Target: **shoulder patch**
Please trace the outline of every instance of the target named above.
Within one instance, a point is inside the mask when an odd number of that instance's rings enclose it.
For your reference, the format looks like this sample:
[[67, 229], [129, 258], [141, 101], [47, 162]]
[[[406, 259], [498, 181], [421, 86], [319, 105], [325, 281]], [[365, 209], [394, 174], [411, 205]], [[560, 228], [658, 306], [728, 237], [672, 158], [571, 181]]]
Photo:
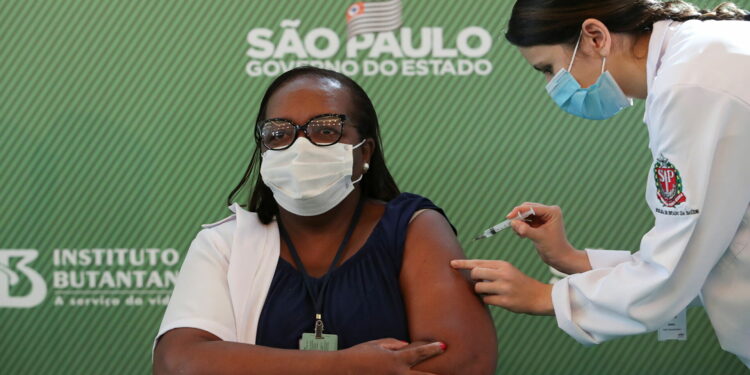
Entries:
[[687, 198], [684, 194], [682, 180], [678, 169], [666, 158], [661, 154], [654, 164], [654, 177], [657, 189], [656, 194], [659, 201], [666, 207], [671, 208], [685, 202]]

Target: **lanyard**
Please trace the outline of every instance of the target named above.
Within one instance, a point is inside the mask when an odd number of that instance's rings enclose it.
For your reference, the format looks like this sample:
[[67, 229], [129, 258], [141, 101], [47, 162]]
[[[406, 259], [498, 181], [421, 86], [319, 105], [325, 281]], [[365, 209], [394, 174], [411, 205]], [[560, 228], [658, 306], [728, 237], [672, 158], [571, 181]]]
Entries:
[[302, 273], [304, 283], [309, 296], [314, 305], [315, 311], [315, 330], [316, 336], [321, 335], [323, 330], [322, 313], [322, 306], [327, 286], [330, 279], [331, 272], [335, 269], [354, 230], [359, 220], [363, 206], [364, 199], [360, 199], [358, 203], [345, 236], [340, 245], [330, 266], [323, 278], [323, 283], [317, 295], [313, 290], [311, 278], [305, 268], [291, 239], [279, 219], [278, 224], [281, 237], [285, 242], [294, 261], [298, 269]]

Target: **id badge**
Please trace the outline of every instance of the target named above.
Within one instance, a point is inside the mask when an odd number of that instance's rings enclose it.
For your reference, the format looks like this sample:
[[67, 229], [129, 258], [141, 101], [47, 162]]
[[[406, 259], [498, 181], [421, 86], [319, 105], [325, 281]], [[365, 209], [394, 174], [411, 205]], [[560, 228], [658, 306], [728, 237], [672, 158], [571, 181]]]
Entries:
[[336, 351], [338, 348], [338, 336], [334, 334], [320, 334], [320, 337], [315, 337], [318, 336], [314, 333], [303, 333], [301, 338], [299, 341], [299, 349], [302, 350], [333, 351]]
[[687, 329], [686, 310], [687, 309], [683, 310], [676, 316], [665, 325], [659, 328], [657, 337], [658, 341], [676, 340], [683, 341], [687, 340]]

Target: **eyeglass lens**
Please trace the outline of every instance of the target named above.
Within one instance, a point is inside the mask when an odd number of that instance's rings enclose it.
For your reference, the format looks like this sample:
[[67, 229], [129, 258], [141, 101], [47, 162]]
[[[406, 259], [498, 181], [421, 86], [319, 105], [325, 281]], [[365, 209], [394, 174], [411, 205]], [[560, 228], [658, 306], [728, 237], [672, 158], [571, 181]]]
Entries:
[[[312, 143], [321, 146], [330, 145], [338, 142], [341, 137], [343, 129], [343, 123], [340, 117], [333, 116], [314, 118], [306, 124], [305, 134]], [[264, 145], [270, 149], [280, 149], [289, 146], [295, 139], [295, 135], [297, 128], [294, 124], [287, 120], [270, 120], [263, 123], [261, 127], [261, 137]]]

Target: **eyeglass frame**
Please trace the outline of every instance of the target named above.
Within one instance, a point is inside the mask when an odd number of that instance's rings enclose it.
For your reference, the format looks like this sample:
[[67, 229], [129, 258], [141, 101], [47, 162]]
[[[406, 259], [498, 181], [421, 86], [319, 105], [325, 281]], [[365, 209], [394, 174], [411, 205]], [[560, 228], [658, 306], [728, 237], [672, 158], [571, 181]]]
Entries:
[[[287, 149], [292, 146], [297, 139], [300, 129], [304, 132], [306, 138], [313, 144], [319, 147], [324, 147], [333, 145], [339, 143], [343, 136], [345, 123], [348, 117], [344, 114], [325, 113], [314, 116], [308, 120], [303, 125], [299, 125], [288, 119], [282, 118], [273, 118], [260, 121], [256, 125], [256, 130], [261, 144], [268, 150], [275, 151], [279, 151]], [[310, 138], [307, 132], [307, 128], [310, 123], [315, 120], [324, 117], [336, 117], [340, 119], [340, 124], [341, 130], [339, 136], [336, 141], [328, 144], [317, 144]], [[265, 144], [262, 134], [262, 127], [267, 123], [272, 121], [285, 121], [294, 127], [294, 136], [292, 140], [288, 145], [281, 148], [272, 148]]]

